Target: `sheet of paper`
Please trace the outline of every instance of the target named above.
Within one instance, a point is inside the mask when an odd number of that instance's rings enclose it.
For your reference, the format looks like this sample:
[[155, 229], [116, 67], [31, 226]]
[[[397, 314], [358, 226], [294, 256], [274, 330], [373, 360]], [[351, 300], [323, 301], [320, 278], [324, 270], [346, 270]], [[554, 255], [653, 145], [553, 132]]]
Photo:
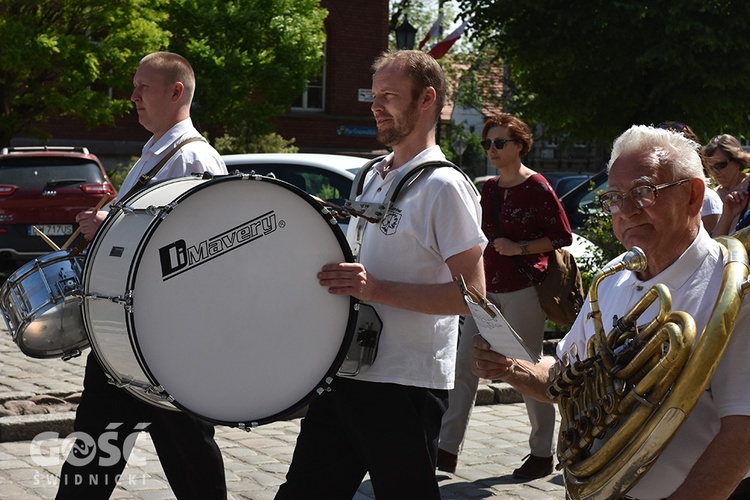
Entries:
[[[534, 350], [528, 347], [507, 321], [494, 304], [487, 301], [483, 306], [475, 302], [467, 295], [465, 299], [482, 337], [490, 343], [492, 350], [510, 358], [521, 359], [536, 363], [540, 360], [540, 356], [536, 354]], [[484, 308], [491, 309], [494, 317]]]

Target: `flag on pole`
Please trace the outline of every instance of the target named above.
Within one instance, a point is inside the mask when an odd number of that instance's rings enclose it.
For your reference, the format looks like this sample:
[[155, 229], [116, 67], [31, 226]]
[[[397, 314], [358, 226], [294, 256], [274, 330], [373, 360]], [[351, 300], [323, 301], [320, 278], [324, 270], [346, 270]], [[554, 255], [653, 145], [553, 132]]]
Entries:
[[424, 38], [419, 44], [418, 49], [421, 50], [426, 43], [431, 39], [439, 37], [441, 33], [441, 26], [443, 19], [443, 14], [441, 13]]
[[461, 36], [464, 32], [468, 21], [465, 21], [450, 34], [430, 49], [429, 54], [435, 59], [439, 59], [444, 56]]

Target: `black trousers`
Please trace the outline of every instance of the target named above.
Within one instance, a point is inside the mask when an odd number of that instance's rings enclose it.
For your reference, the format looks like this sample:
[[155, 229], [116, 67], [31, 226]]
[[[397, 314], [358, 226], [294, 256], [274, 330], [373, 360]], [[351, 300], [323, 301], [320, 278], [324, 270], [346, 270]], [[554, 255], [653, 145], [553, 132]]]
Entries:
[[213, 425], [181, 412], [162, 409], [141, 401], [109, 383], [93, 352], [87, 358], [82, 399], [77, 410], [74, 428], [77, 440], [62, 468], [57, 500], [80, 499], [93, 500], [109, 498], [118, 482], [134, 479], [120, 477], [138, 433], [143, 430], [149, 432], [169, 483], [177, 499], [203, 500], [226, 499], [227, 495], [222, 455], [214, 439]]
[[365, 475], [368, 471], [377, 500], [412, 499], [428, 500], [441, 498], [435, 472], [437, 446], [442, 416], [447, 406], [448, 391], [336, 378], [330, 391], [313, 400], [302, 423], [291, 465], [285, 481], [277, 493], [276, 500], [301, 499], [351, 500]]

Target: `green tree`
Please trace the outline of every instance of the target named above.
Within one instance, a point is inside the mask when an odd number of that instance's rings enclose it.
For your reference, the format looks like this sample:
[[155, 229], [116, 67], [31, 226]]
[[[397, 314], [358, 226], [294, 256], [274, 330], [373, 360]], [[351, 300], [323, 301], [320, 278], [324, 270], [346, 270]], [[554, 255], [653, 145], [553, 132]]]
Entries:
[[623, 1], [585, 0], [573, 4], [557, 0], [518, 2], [507, 0], [461, 0], [460, 5], [468, 17], [474, 38], [497, 49], [508, 69], [511, 85], [506, 91], [507, 108], [514, 113], [520, 109], [529, 120], [545, 124], [550, 132], [567, 135], [574, 140], [600, 139], [608, 142], [633, 123], [658, 123], [665, 120], [686, 121], [703, 139], [720, 131], [746, 134], [749, 130], [747, 96], [750, 92], [750, 61], [747, 57], [750, 41], [742, 36], [750, 10], [750, 3], [736, 0], [655, 0]]
[[109, 98], [108, 89], [131, 89], [132, 73], [122, 68], [134, 68], [143, 55], [166, 45], [169, 34], [159, 25], [168, 17], [161, 0], [122, 0], [115, 2], [100, 0], [61, 1], [57, 0], [0, 0], [0, 137], [0, 145], [7, 145], [12, 137], [23, 131], [42, 137], [40, 126], [52, 117], [67, 116], [81, 119], [89, 126], [112, 123], [115, 115], [122, 114], [131, 107], [127, 100]]
[[316, 0], [53, 0], [0, 0], [0, 145], [8, 144], [11, 138], [21, 133], [45, 137], [41, 127], [52, 117], [66, 116], [82, 120], [90, 127], [113, 123], [114, 117], [126, 113], [132, 106], [128, 99], [132, 85], [132, 76], [141, 57], [156, 50], [169, 50], [185, 55], [194, 67], [199, 82], [193, 110], [194, 119], [214, 139], [226, 133], [246, 139], [269, 132], [271, 118], [283, 112], [302, 91], [309, 78], [319, 72], [325, 38], [323, 23], [327, 13]]
[[272, 132], [270, 119], [284, 112], [298, 95], [304, 91], [306, 82], [320, 73], [325, 40], [324, 23], [328, 11], [319, 7], [319, 0], [180, 0], [171, 2], [170, 16], [165, 25], [174, 35], [169, 49], [184, 55], [190, 60], [199, 78], [193, 112], [195, 118], [213, 139], [225, 133], [250, 143], [253, 137]]
[[596, 210], [591, 212], [585, 223], [581, 232], [589, 240], [596, 245], [588, 250], [577, 262], [581, 270], [584, 284], [584, 290], [588, 290], [592, 280], [596, 273], [600, 270], [609, 262], [625, 251], [624, 247], [616, 238], [613, 231], [611, 216], [600, 210]]
[[[395, 29], [408, 17], [409, 23], [417, 29], [414, 48], [418, 50], [418, 45], [431, 28], [434, 22], [438, 19], [439, 13], [443, 12], [443, 20], [441, 24], [442, 34], [436, 39], [430, 39], [421, 50], [426, 51], [434, 44], [450, 33], [451, 29], [462, 17], [457, 0], [391, 0], [390, 5], [390, 45], [391, 49], [396, 49]], [[470, 52], [466, 37], [462, 37], [451, 49], [450, 53], [455, 54], [459, 52]], [[441, 65], [445, 64], [446, 60], [440, 59]]]
[[[471, 133], [459, 125], [448, 124], [444, 129], [440, 137], [440, 146], [445, 155], [448, 160], [461, 167], [467, 174], [472, 179], [484, 173], [483, 168], [486, 155], [480, 144], [481, 139], [477, 133]], [[459, 156], [455, 151], [454, 146], [458, 140], [463, 142], [465, 149], [462, 155]]]
[[288, 140], [275, 133], [268, 133], [270, 134], [254, 135], [250, 141], [227, 135], [217, 138], [215, 142], [215, 147], [220, 154], [262, 153], [296, 153], [299, 149], [294, 144], [295, 138]]

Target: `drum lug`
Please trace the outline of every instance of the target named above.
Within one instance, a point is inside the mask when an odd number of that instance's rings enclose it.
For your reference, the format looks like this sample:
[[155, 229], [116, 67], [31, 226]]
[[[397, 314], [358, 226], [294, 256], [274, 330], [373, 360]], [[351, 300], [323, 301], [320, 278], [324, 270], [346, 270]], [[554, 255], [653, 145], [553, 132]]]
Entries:
[[331, 385], [333, 382], [333, 377], [326, 377], [324, 381], [325, 382], [325, 386], [316, 388], [317, 395], [321, 395], [325, 392], [332, 392]]
[[250, 422], [249, 425], [245, 422], [241, 422], [237, 423], [236, 427], [239, 429], [244, 431], [249, 432], [253, 429], [259, 426], [259, 423], [254, 421], [255, 422]]
[[174, 398], [167, 393], [163, 386], [159, 385], [160, 386], [150, 386], [145, 388], [145, 392], [150, 395], [154, 395], [170, 403], [174, 402]]
[[77, 348], [72, 350], [71, 350], [64, 353], [63, 354], [61, 358], [63, 361], [67, 361], [73, 358], [80, 356], [83, 352], [79, 349]]
[[59, 279], [56, 284], [59, 292], [62, 296], [69, 296], [71, 295], [76, 296], [78, 291], [80, 290], [80, 284], [78, 280], [78, 276], [74, 272], [67, 273], [64, 269], [60, 269], [59, 274], [58, 272]]
[[135, 387], [141, 390], [147, 394], [156, 396], [170, 403], [174, 402], [174, 398], [167, 393], [166, 391], [161, 385], [157, 386], [141, 384], [131, 380], [126, 380], [118, 381], [109, 375], [107, 375], [107, 382], [112, 385], [120, 389]]

